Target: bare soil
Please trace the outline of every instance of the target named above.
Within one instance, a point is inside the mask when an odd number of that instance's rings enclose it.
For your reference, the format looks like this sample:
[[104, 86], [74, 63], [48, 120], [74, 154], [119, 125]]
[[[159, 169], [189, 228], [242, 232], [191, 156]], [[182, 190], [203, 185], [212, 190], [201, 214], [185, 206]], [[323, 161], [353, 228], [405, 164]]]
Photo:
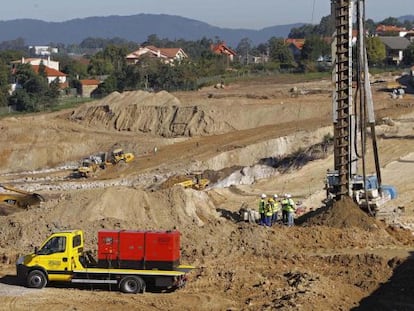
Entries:
[[[323, 207], [325, 171], [334, 165], [330, 149], [324, 150], [324, 155], [303, 157], [288, 169], [273, 167], [274, 163], [291, 163], [282, 160], [324, 140], [325, 135], [331, 131], [331, 81], [297, 82], [268, 78], [228, 85], [225, 89], [208, 88], [188, 93], [154, 93], [139, 92], [115, 93], [104, 99], [61, 112], [1, 118], [0, 182], [43, 194], [47, 200], [39, 206], [16, 210], [4, 209], [0, 218], [0, 310], [117, 310], [121, 309], [164, 310], [414, 310], [414, 273], [411, 253], [414, 247], [414, 160], [412, 95], [408, 94], [404, 99], [394, 100], [376, 84], [373, 90], [376, 109], [378, 141], [384, 183], [394, 185], [398, 191], [398, 198], [391, 204], [405, 209], [405, 213], [392, 224], [373, 219], [349, 201], [342, 201], [331, 207]], [[87, 248], [96, 251], [97, 231], [101, 229], [179, 229], [182, 235], [182, 263], [196, 265], [185, 288], [169, 293], [121, 294], [115, 288], [50, 286], [42, 290], [27, 289], [16, 281], [14, 264], [17, 256], [33, 251], [52, 231], [77, 228], [85, 231]], [[241, 205], [256, 209], [260, 193], [282, 194], [287, 192], [302, 203], [305, 213], [296, 219], [296, 226], [289, 228], [279, 225], [268, 228], [240, 221], [239, 212]], [[136, 160], [128, 164], [109, 167], [88, 179], [71, 178], [71, 174], [81, 158], [118, 147], [135, 154]], [[172, 181], [200, 169], [212, 183], [208, 189], [200, 191], [174, 186]], [[293, 86], [301, 91], [299, 96], [290, 96]], [[370, 160], [366, 165], [371, 172], [374, 166]]]

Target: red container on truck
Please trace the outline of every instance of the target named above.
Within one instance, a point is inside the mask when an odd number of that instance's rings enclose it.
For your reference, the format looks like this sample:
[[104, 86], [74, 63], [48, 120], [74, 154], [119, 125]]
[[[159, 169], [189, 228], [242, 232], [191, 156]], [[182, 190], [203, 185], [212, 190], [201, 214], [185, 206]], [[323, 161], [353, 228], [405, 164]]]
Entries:
[[103, 230], [98, 232], [98, 267], [107, 268], [145, 269], [170, 270], [176, 268], [180, 263], [180, 233], [177, 231], [144, 231], [122, 230]]

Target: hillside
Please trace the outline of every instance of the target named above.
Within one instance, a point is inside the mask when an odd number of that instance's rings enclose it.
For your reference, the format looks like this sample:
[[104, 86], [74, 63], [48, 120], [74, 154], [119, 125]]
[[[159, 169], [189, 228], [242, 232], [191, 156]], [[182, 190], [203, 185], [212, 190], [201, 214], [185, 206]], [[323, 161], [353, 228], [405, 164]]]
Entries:
[[0, 41], [13, 40], [20, 37], [29, 45], [41, 45], [53, 42], [68, 44], [79, 43], [87, 37], [111, 38], [118, 37], [139, 43], [145, 41], [149, 35], [155, 34], [160, 38], [192, 40], [196, 40], [206, 37], [212, 39], [218, 37], [226, 42], [231, 46], [235, 47], [242, 38], [250, 38], [254, 44], [263, 43], [273, 36], [278, 37], [286, 37], [292, 28], [300, 26], [301, 24], [284, 25], [269, 27], [260, 30], [238, 29], [221, 28], [199, 21], [183, 17], [161, 14], [137, 14], [139, 15], [123, 16], [91, 17], [80, 19], [74, 19], [62, 22], [48, 22], [31, 19], [19, 19], [7, 21], [0, 21]]

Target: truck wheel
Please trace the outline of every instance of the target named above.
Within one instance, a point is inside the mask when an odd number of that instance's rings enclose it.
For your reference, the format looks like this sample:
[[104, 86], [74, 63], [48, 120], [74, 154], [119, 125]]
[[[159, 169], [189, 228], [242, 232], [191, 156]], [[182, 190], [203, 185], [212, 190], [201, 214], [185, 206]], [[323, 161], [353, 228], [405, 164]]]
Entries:
[[45, 274], [42, 271], [36, 270], [30, 272], [27, 278], [27, 287], [32, 288], [40, 289], [45, 287], [47, 283], [47, 279]]
[[121, 281], [119, 286], [121, 291], [121, 292], [125, 293], [134, 294], [145, 291], [145, 283], [141, 278], [134, 276], [125, 276]]

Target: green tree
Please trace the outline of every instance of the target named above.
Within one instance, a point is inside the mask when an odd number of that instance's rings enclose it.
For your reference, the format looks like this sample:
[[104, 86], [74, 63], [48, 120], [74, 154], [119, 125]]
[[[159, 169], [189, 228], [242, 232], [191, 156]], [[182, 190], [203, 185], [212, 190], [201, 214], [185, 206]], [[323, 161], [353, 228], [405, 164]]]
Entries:
[[281, 38], [271, 37], [268, 42], [270, 55], [271, 60], [278, 62], [281, 64], [286, 65], [291, 65], [295, 62], [294, 61], [293, 55], [291, 51], [285, 43], [283, 38]]
[[252, 48], [252, 41], [248, 38], [243, 38], [238, 44], [236, 48], [236, 50], [237, 54], [241, 56], [244, 61], [241, 62], [243, 63], [248, 63], [248, 56], [251, 52]]
[[9, 98], [9, 104], [14, 106], [17, 111], [27, 111], [31, 112], [38, 111], [38, 109], [37, 104], [35, 100], [26, 90], [18, 88]]
[[317, 28], [318, 27], [310, 24], [306, 24], [299, 27], [293, 28], [292, 28], [288, 36], [290, 38], [303, 38], [307, 37], [316, 33]]
[[68, 80], [84, 79], [88, 77], [88, 71], [87, 73], [88, 65], [80, 61], [72, 58], [67, 55], [59, 55], [54, 57], [55, 60], [59, 61], [60, 69], [63, 72], [68, 75]]
[[335, 30], [335, 24], [334, 19], [331, 15], [327, 15], [329, 16], [322, 17], [320, 23], [317, 27], [315, 32], [321, 36], [327, 37], [331, 37], [333, 34]]
[[43, 62], [42, 60], [39, 65], [38, 74], [39, 76], [45, 78], [43, 79], [47, 79], [46, 67]]
[[55, 103], [59, 94], [56, 90], [58, 87], [58, 82], [56, 81], [49, 86], [46, 78], [34, 72], [30, 64], [21, 64], [16, 69], [16, 73], [15, 77], [17, 83], [20, 87], [9, 97], [9, 103], [15, 106], [18, 111], [29, 111], [33, 112], [50, 107]]
[[379, 22], [379, 24], [392, 26], [396, 26], [401, 27], [402, 25], [402, 24], [397, 18], [393, 17], [389, 17], [383, 20], [384, 21]]
[[108, 75], [113, 73], [114, 69], [112, 64], [109, 60], [99, 57], [93, 57], [90, 62], [89, 66], [88, 67], [88, 73], [93, 76], [100, 75]]
[[27, 52], [27, 47], [23, 38], [19, 37], [19, 38], [12, 40], [0, 42], [0, 50], [5, 50], [22, 51]]
[[413, 29], [414, 25], [414, 21], [404, 20], [406, 21], [404, 21], [402, 26], [406, 28], [408, 30], [409, 30]]
[[410, 66], [414, 65], [414, 43], [411, 43], [404, 52], [404, 56], [403, 60], [404, 64]]
[[143, 44], [144, 46], [151, 45], [158, 47], [163, 47], [162, 44], [162, 40], [160, 40], [156, 34], [150, 34], [147, 38], [147, 39]]
[[365, 22], [365, 28], [368, 32], [370, 35], [374, 35], [376, 32], [376, 28], [377, 26], [375, 22], [371, 19], [367, 19]]
[[383, 63], [386, 57], [386, 48], [385, 46], [382, 42], [379, 37], [370, 37], [366, 38], [366, 45], [368, 61], [370, 65], [374, 65], [375, 64], [377, 65]]
[[303, 46], [301, 54], [303, 60], [310, 61], [314, 61], [318, 60], [318, 58], [322, 56], [322, 57], [330, 55], [330, 48], [329, 44], [324, 41], [320, 36], [314, 35], [310, 35], [312, 36], [307, 37]]
[[0, 59], [3, 60], [4, 64], [8, 64], [12, 61], [18, 60], [28, 55], [26, 53], [22, 51], [10, 50], [3, 50], [5, 51], [0, 51]]
[[9, 94], [8, 95], [9, 87], [9, 72], [8, 68], [2, 60], [0, 58], [0, 107], [5, 106], [7, 105], [7, 101]]

